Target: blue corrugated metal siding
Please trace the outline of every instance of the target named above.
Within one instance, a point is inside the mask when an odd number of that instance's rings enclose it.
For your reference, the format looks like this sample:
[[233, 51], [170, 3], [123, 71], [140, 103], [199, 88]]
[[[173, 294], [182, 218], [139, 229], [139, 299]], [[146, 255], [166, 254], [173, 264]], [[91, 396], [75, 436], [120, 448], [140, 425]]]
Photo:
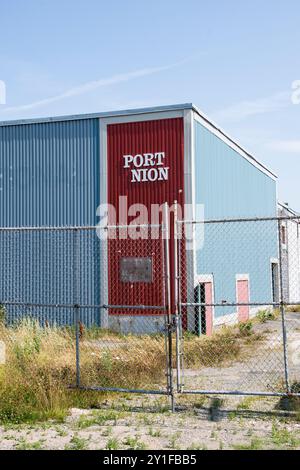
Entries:
[[[77, 226], [92, 225], [96, 223], [96, 209], [99, 203], [99, 119], [84, 120], [0, 127], [0, 226], [5, 227], [42, 226]], [[78, 303], [99, 304], [99, 250], [96, 235], [87, 231], [78, 233], [79, 261], [80, 292], [74, 287], [74, 234], [70, 232], [0, 232], [1, 269], [0, 284], [0, 301], [12, 301], [25, 303], [58, 303], [69, 304]], [[29, 308], [25, 306], [21, 307], [8, 308], [8, 315], [15, 317], [29, 313], [45, 321], [63, 324], [73, 322], [73, 312], [62, 309]], [[95, 309], [82, 309], [82, 320], [89, 325], [98, 321], [99, 312]]]
[[276, 182], [257, 168], [207, 129], [195, 121], [195, 144], [196, 166], [196, 202], [205, 204], [205, 219], [214, 219], [237, 217], [261, 217], [276, 216]]
[[44, 225], [48, 226], [83, 225], [95, 223], [95, 210], [99, 197], [99, 120], [88, 120], [14, 126], [0, 127], [0, 226], [33, 226]]
[[[205, 219], [218, 219], [244, 217], [269, 217], [276, 216], [276, 182], [245, 159], [238, 153], [200, 124], [195, 121], [195, 140], [196, 202], [204, 205]], [[215, 303], [225, 301], [236, 302], [236, 274], [249, 274], [250, 280], [250, 298], [252, 302], [268, 302], [272, 300], [271, 276], [271, 258], [278, 258], [277, 241], [277, 227], [276, 222], [259, 222], [255, 223], [246, 223], [205, 225], [203, 248], [197, 252], [197, 274], [214, 274]], [[230, 307], [220, 308], [215, 311], [216, 317], [230, 312]]]

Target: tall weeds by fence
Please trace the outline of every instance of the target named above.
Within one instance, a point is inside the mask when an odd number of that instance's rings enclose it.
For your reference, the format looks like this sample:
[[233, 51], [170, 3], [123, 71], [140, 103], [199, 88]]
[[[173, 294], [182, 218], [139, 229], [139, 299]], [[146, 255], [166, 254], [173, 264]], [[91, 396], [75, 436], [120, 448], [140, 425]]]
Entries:
[[[72, 328], [42, 327], [35, 321], [26, 318], [14, 327], [6, 327], [1, 321], [0, 328], [0, 339], [6, 346], [6, 361], [0, 368], [0, 421], [19, 421], [49, 417], [57, 418], [64, 416], [70, 406], [75, 406], [77, 402], [89, 404], [95, 401], [96, 394], [91, 392], [79, 392], [68, 387], [76, 383], [75, 342], [75, 333]], [[97, 384], [101, 387], [129, 387], [138, 388], [146, 385], [150, 387], [162, 383], [165, 379], [165, 350], [164, 337], [157, 335], [150, 337], [145, 335], [137, 337], [132, 335], [124, 336], [103, 330], [92, 329], [91, 331], [85, 329], [81, 341], [81, 377], [86, 386]]]
[[[40, 420], [47, 418], [63, 419], [71, 406], [97, 406], [106, 395], [97, 392], [72, 390], [68, 387], [76, 382], [75, 343], [75, 332], [73, 328], [51, 327], [41, 327], [37, 321], [25, 317], [18, 325], [9, 328], [0, 321], [0, 340], [6, 344], [6, 363], [0, 366], [0, 422], [16, 422]], [[81, 340], [81, 374], [82, 382], [89, 386], [96, 384], [101, 387], [152, 387], [163, 386], [165, 382], [165, 339], [163, 335], [123, 335], [98, 328], [82, 329]], [[242, 346], [249, 343], [249, 337], [245, 337], [237, 327], [223, 327], [210, 338], [187, 334], [185, 338], [186, 352], [190, 367], [199, 368], [209, 365], [219, 367], [230, 361], [242, 357], [245, 353]], [[253, 334], [250, 339], [252, 343], [260, 338]], [[176, 366], [175, 353], [172, 366]]]

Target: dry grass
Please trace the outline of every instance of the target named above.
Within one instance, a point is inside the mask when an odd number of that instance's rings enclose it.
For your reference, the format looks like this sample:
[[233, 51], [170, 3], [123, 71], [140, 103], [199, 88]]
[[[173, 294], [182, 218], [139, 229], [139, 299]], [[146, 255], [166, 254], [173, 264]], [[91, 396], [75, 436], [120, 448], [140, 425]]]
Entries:
[[[71, 406], [97, 406], [102, 395], [70, 390], [68, 385], [75, 384], [75, 339], [74, 330], [49, 327], [43, 328], [36, 322], [25, 319], [18, 325], [9, 329], [0, 322], [0, 341], [4, 341], [6, 348], [6, 363], [0, 366], [0, 421], [16, 422], [50, 418], [63, 419]], [[98, 331], [85, 331], [80, 350], [81, 358], [81, 377], [83, 386], [96, 385], [103, 387], [145, 388], [157, 386], [165, 380], [165, 345], [163, 337], [157, 336], [123, 337], [104, 330]]]
[[[0, 321], [0, 340], [6, 344], [6, 363], [0, 367], [0, 422], [19, 422], [40, 420], [51, 418], [60, 420], [64, 419], [70, 407], [97, 407], [105, 395], [94, 392], [86, 392], [68, 389], [69, 385], [75, 384], [76, 375], [75, 352], [75, 337], [74, 330], [65, 328], [43, 327], [31, 320], [25, 319], [19, 324], [9, 328]], [[92, 329], [83, 331], [80, 346], [81, 383], [85, 386], [155, 389], [160, 386], [164, 387], [166, 382], [165, 369], [166, 365], [165, 340], [164, 335], [131, 335], [123, 336], [106, 330]], [[223, 328], [214, 333], [212, 337], [202, 337], [186, 334], [184, 348], [187, 367], [199, 368], [205, 366], [217, 367], [227, 362], [240, 358], [246, 346], [260, 338], [252, 332], [246, 335], [238, 327]]]
[[204, 336], [197, 338], [187, 335], [184, 344], [184, 355], [187, 367], [193, 368], [204, 367], [219, 367], [247, 356], [251, 351], [251, 344], [262, 339], [262, 335], [256, 334], [252, 331], [252, 324], [250, 322], [246, 324], [250, 328], [240, 328], [239, 325], [232, 327], [224, 326], [214, 332], [211, 337]]
[[68, 403], [68, 399], [65, 387], [74, 377], [74, 352], [70, 334], [55, 329], [41, 328], [35, 323], [25, 319], [20, 325], [14, 328], [10, 328], [0, 325], [0, 340], [6, 344], [6, 363], [0, 367], [0, 420], [17, 422], [49, 417], [63, 417]]
[[287, 312], [294, 313], [300, 313], [300, 305], [295, 305], [293, 306], [288, 306], [286, 309]]

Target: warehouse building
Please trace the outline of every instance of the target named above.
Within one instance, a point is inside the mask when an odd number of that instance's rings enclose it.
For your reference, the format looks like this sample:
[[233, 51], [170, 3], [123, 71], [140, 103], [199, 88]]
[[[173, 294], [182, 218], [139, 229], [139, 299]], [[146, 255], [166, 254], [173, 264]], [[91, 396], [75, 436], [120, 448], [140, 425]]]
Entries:
[[[276, 175], [213, 123], [192, 104], [162, 107], [0, 123], [0, 227], [39, 227], [92, 226], [99, 222], [99, 205], [107, 204], [116, 207], [117, 220], [120, 214], [120, 197], [127, 196], [127, 205], [142, 204], [150, 210], [151, 205], [174, 204], [188, 208], [189, 214], [181, 212], [182, 217], [197, 218], [197, 208], [202, 206], [205, 220], [258, 217], [277, 217]], [[8, 314], [15, 318], [25, 315], [30, 304], [66, 304], [82, 303], [90, 306], [81, 310], [82, 321], [89, 326], [94, 324], [126, 331], [155, 331], [161, 328], [160, 314], [152, 312], [154, 319], [145, 325], [145, 312], [100, 308], [104, 305], [124, 305], [137, 299], [145, 306], [157, 298], [158, 285], [145, 277], [131, 281], [126, 274], [128, 259], [132, 257], [131, 243], [123, 243], [121, 253], [108, 248], [105, 254], [96, 237], [88, 246], [84, 240], [79, 262], [85, 268], [80, 271], [80, 293], [69, 274], [74, 267], [68, 256], [70, 243], [61, 244], [59, 248], [49, 240], [41, 242], [40, 234], [30, 234], [36, 241], [29, 241], [39, 250], [23, 249], [26, 244], [25, 236], [19, 233], [13, 239], [11, 234], [2, 234], [2, 272], [0, 280], [0, 301], [23, 304], [7, 307]], [[239, 307], [237, 311], [226, 305], [235, 302], [271, 302], [274, 298], [274, 280], [278, 263], [278, 236], [275, 222], [256, 223], [205, 225], [203, 245], [186, 255], [185, 261], [191, 283], [186, 294], [188, 301], [194, 295], [209, 303], [223, 303], [224, 306], [208, 309], [206, 317], [207, 325], [201, 325], [201, 331], [209, 331], [213, 326], [227, 322], [235, 315], [243, 321], [254, 313], [247, 307]], [[71, 314], [67, 307], [59, 311], [41, 306], [37, 308], [30, 307], [30, 312], [43, 320], [45, 316], [60, 324], [71, 323]], [[139, 253], [139, 260], [145, 270], [155, 269], [149, 253]], [[187, 328], [195, 330], [197, 310], [187, 312]], [[174, 277], [174, 240], [170, 239], [171, 277]], [[47, 288], [41, 287], [42, 279], [47, 279]], [[175, 295], [172, 281], [172, 304]], [[49, 256], [45, 264], [45, 249]]]
[[283, 276], [283, 296], [286, 303], [299, 302], [300, 296], [300, 232], [299, 219], [293, 219], [293, 217], [300, 217], [300, 215], [296, 212], [286, 203], [278, 203], [278, 217], [288, 217], [292, 219], [288, 220], [281, 220], [281, 244]]

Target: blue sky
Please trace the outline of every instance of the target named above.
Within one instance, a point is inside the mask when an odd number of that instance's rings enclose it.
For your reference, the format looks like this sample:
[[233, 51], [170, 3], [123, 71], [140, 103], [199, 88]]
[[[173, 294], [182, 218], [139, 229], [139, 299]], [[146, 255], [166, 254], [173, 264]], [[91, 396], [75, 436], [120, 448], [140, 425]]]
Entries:
[[54, 115], [95, 112], [109, 110], [186, 102], [193, 102], [209, 116], [279, 175], [279, 197], [300, 212], [300, 106], [292, 103], [292, 83], [300, 78], [300, 0], [271, 0], [242, 2], [237, 0], [181, 0], [112, 0], [108, 1], [96, 0], [0, 0], [0, 79], [6, 83], [7, 95], [6, 105], [0, 105], [0, 120], [6, 120]]

